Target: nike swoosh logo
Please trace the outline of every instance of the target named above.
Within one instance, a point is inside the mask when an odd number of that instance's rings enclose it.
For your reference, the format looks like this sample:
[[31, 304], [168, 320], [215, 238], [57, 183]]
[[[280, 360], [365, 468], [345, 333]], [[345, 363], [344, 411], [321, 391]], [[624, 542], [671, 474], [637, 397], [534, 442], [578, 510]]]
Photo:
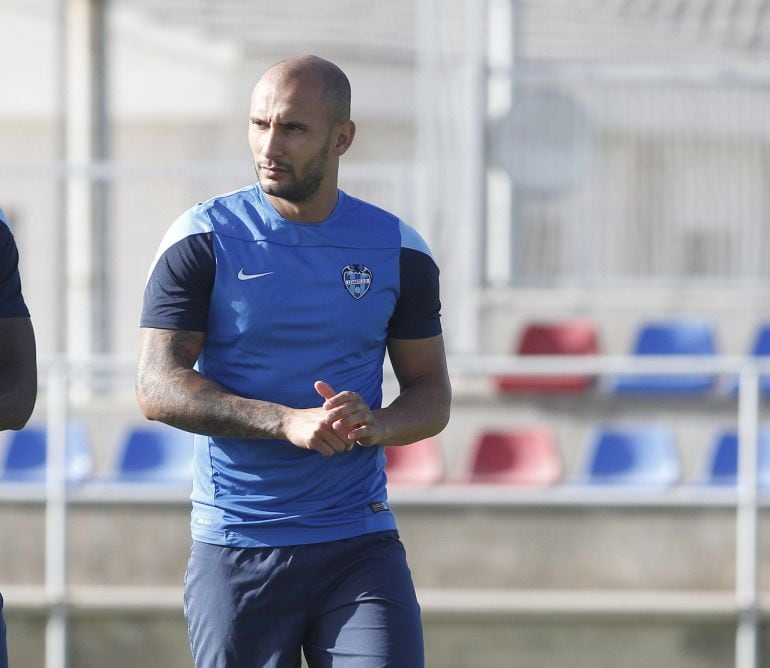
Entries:
[[238, 279], [243, 281], [262, 277], [270, 275], [275, 272], [268, 272], [253, 274], [245, 274], [242, 268], [237, 275]]

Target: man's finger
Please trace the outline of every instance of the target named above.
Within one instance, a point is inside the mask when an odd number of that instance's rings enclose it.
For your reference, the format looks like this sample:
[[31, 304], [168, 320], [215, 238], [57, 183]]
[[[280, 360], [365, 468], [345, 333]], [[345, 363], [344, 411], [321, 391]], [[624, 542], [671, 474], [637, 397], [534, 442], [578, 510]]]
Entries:
[[325, 399], [329, 399], [337, 394], [332, 387], [327, 383], [318, 379], [314, 384], [314, 388], [319, 395]]
[[348, 450], [348, 442], [344, 440], [336, 434], [332, 433], [328, 433], [324, 437], [317, 440], [308, 447], [313, 450], [314, 450], [327, 457], [331, 457], [335, 454]]
[[368, 406], [361, 396], [357, 393], [349, 391], [342, 391], [325, 400], [323, 408], [328, 411], [342, 411], [343, 415], [349, 413], [354, 410], [368, 409]]

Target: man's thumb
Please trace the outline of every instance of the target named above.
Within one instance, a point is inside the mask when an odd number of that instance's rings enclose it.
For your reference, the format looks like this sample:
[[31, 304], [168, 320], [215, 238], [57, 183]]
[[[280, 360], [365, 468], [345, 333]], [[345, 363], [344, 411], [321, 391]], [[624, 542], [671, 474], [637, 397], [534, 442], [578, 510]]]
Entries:
[[314, 382], [314, 387], [318, 394], [322, 396], [325, 399], [329, 399], [333, 397], [336, 393], [332, 387], [328, 383], [319, 380]]

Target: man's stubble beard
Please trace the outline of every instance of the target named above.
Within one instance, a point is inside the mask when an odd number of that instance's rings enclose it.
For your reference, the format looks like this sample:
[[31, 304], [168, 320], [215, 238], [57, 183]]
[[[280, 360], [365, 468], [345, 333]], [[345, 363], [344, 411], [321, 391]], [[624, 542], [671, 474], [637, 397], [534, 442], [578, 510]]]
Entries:
[[[259, 174], [259, 169], [256, 170], [258, 180], [263, 191], [267, 194], [295, 204], [300, 204], [310, 200], [318, 193], [323, 182], [331, 138], [331, 136], [324, 146], [315, 157], [310, 159], [304, 166], [305, 176], [300, 180], [283, 185], [275, 184], [263, 184]], [[294, 175], [294, 169], [289, 172]]]

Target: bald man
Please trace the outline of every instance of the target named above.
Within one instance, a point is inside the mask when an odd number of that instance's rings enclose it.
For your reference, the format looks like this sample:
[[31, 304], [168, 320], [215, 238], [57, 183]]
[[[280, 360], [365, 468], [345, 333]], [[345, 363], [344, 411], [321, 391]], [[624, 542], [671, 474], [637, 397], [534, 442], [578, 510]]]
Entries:
[[[34, 333], [28, 310], [22, 295], [18, 267], [19, 259], [17, 247], [2, 210], [0, 210], [0, 430], [19, 430], [26, 424], [34, 408], [37, 391], [36, 347]], [[0, 668], [7, 668], [6, 627], [2, 616], [3, 598], [0, 594]]]
[[[191, 528], [193, 540], [186, 578], [185, 609], [196, 668], [299, 667], [303, 651], [309, 667], [334, 666], [419, 668], [424, 662], [419, 606], [386, 491], [384, 446], [404, 446], [440, 432], [448, 422], [451, 393], [441, 332], [438, 269], [424, 240], [400, 218], [338, 189], [338, 162], [352, 144], [356, 128], [350, 117], [350, 84], [338, 66], [315, 56], [300, 56], [275, 64], [258, 80], [251, 97], [248, 138], [259, 183], [197, 204], [179, 217], [166, 233], [148, 276], [141, 319], [137, 398], [146, 417], [195, 433]], [[389, 405], [382, 407], [383, 360], [387, 351], [401, 390]]]

